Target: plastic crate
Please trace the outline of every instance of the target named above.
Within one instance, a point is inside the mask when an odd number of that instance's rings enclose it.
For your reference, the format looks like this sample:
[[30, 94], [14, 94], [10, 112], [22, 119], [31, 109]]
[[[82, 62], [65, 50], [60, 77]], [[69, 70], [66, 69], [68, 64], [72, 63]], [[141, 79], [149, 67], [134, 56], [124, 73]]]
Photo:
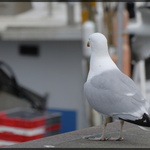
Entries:
[[31, 108], [17, 108], [13, 109], [0, 112], [0, 145], [8, 145], [17, 143], [24, 142], [41, 138], [52, 135], [58, 134], [60, 133], [61, 125], [61, 114], [59, 113], [51, 113], [47, 111], [42, 112]]

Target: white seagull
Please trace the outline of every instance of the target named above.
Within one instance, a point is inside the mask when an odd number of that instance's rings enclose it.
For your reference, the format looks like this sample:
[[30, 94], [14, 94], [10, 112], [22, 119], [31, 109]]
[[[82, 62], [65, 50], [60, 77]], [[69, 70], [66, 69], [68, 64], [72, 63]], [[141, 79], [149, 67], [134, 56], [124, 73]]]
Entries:
[[89, 36], [89, 41], [86, 46], [91, 47], [90, 69], [88, 75], [86, 83], [84, 85], [84, 92], [87, 99], [89, 103], [94, 109], [100, 113], [104, 114], [106, 118], [104, 124], [102, 135], [100, 138], [91, 138], [91, 140], [98, 140], [102, 141], [107, 140], [109, 139], [105, 137], [105, 129], [107, 125], [107, 117], [111, 116], [111, 117], [121, 120], [121, 125], [120, 136], [116, 138], [111, 138], [108, 140], [123, 140], [122, 132], [124, 121], [125, 121], [145, 127], [150, 127], [150, 119], [148, 111], [149, 111], [149, 104], [147, 100], [143, 97], [140, 91], [135, 84], [132, 79], [131, 79], [120, 71], [109, 55], [108, 49], [107, 40], [103, 34], [99, 33], [94, 33]]

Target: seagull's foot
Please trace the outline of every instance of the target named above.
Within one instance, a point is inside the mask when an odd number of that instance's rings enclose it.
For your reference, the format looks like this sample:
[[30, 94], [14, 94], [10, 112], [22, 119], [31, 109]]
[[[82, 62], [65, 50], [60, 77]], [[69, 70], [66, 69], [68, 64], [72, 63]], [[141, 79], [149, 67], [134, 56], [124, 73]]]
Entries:
[[86, 139], [90, 140], [95, 141], [107, 141], [109, 139], [106, 137], [89, 137]]
[[122, 137], [114, 138], [112, 137], [107, 140], [112, 141], [123, 141], [125, 139]]

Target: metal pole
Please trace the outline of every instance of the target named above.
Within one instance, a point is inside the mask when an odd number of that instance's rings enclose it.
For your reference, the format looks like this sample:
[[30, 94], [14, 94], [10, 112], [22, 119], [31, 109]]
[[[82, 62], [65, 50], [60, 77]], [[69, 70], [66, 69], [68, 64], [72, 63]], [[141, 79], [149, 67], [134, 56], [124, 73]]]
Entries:
[[74, 12], [75, 2], [70, 1], [68, 2], [67, 3], [67, 9], [68, 21], [68, 25], [74, 25], [75, 21], [74, 20]]
[[123, 16], [124, 8], [124, 2], [118, 2], [118, 9], [117, 13], [118, 21], [118, 28], [117, 43], [117, 63], [118, 67], [122, 72], [123, 68], [123, 55], [122, 57], [123, 53], [123, 39], [122, 32], [123, 34], [123, 29], [124, 15]]

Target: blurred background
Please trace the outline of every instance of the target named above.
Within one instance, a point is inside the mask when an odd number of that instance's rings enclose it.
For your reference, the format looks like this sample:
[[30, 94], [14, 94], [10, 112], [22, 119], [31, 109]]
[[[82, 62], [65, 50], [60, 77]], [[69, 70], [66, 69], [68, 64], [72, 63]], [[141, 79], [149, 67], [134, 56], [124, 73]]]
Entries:
[[[144, 96], [149, 100], [150, 96], [150, 83], [149, 85], [150, 71], [149, 67], [150, 63], [149, 55], [150, 57], [150, 3], [146, 1], [142, 2], [97, 2], [96, 0], [91, 2], [61, 2], [57, 1], [51, 2], [0, 2], [0, 115], [2, 119], [0, 119], [0, 138], [0, 145], [7, 145], [52, 135], [81, 129], [95, 125], [99, 125], [103, 123], [103, 117], [93, 110], [89, 105], [84, 96], [83, 87], [88, 73], [90, 57], [90, 49], [85, 46], [89, 35], [95, 32], [103, 33], [108, 38], [109, 51], [111, 56], [114, 61], [123, 72], [134, 80], [141, 90]], [[37, 117], [41, 117], [41, 115], [48, 120], [54, 117], [55, 120], [49, 121], [49, 131], [54, 131], [39, 137], [31, 134], [32, 138], [26, 138], [26, 140], [18, 141], [16, 137], [25, 136], [25, 132], [31, 132], [26, 129], [17, 131], [15, 123], [10, 123], [14, 120], [21, 119], [32, 121]], [[35, 127], [37, 133], [46, 132]], [[11, 135], [11, 140], [7, 137]], [[48, 116], [45, 112], [49, 112]], [[39, 116], [38, 112], [42, 113]]]

